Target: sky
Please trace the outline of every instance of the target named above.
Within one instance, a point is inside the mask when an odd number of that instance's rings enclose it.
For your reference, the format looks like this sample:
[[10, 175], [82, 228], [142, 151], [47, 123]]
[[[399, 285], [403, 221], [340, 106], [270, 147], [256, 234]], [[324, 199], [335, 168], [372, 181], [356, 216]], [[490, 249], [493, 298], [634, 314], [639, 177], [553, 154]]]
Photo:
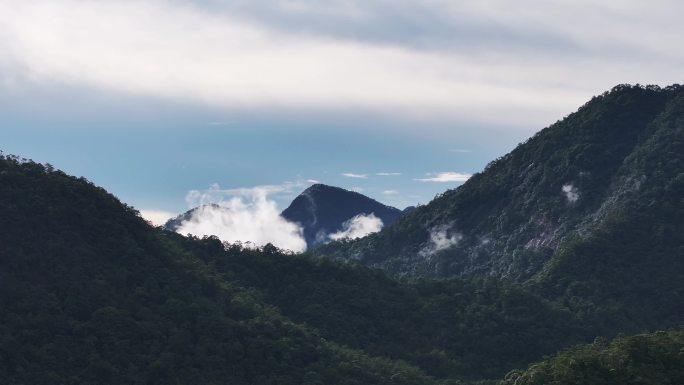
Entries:
[[220, 199], [251, 196], [244, 191], [268, 191], [269, 210], [281, 210], [308, 185], [319, 182], [352, 189], [399, 208], [430, 201], [436, 194], [457, 186], [539, 130], [573, 112], [592, 97], [622, 83], [667, 85], [682, 82], [684, 22], [684, 3], [677, 1], [505, 1], [448, 1], [162, 0], [0, 0], [0, 151], [50, 163], [68, 173], [88, 178], [156, 221], [184, 211], [196, 203], [193, 197], [221, 192]]

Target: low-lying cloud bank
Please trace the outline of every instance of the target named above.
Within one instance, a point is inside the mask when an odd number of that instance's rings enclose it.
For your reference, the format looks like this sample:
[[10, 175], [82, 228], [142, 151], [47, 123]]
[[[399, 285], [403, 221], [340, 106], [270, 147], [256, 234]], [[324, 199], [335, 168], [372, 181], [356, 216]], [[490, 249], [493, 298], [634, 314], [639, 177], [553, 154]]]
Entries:
[[383, 226], [383, 221], [372, 213], [368, 215], [360, 214], [343, 223], [343, 229], [340, 231], [329, 235], [329, 238], [333, 240], [350, 239], [360, 238], [375, 232], [379, 232]]
[[246, 189], [223, 190], [217, 185], [213, 185], [210, 189], [203, 191], [194, 190], [187, 194], [186, 200], [191, 207], [197, 207], [190, 219], [183, 222], [176, 231], [181, 234], [190, 234], [198, 236], [206, 236], [213, 235], [227, 242], [250, 242], [254, 246], [263, 246], [270, 243], [280, 248], [297, 252], [306, 251], [306, 246], [302, 228], [297, 224], [289, 222], [280, 216], [276, 202], [269, 198], [269, 194], [288, 192], [294, 185], [272, 186], [264, 186]]
[[[259, 186], [254, 188], [222, 189], [217, 183], [205, 190], [191, 190], [185, 198], [189, 207], [194, 208], [190, 217], [182, 222], [175, 232], [185, 235], [190, 234], [197, 236], [216, 236], [223, 241], [232, 243], [240, 242], [249, 247], [259, 247], [271, 243], [279, 248], [296, 252], [304, 252], [307, 247], [302, 228], [298, 223], [289, 222], [281, 216], [277, 203], [270, 198], [278, 194], [287, 195], [307, 184], [301, 183], [286, 183], [282, 185]], [[361, 213], [345, 222], [341, 230], [335, 233], [324, 235], [325, 241], [360, 238], [383, 229], [383, 221], [372, 213], [367, 215]]]

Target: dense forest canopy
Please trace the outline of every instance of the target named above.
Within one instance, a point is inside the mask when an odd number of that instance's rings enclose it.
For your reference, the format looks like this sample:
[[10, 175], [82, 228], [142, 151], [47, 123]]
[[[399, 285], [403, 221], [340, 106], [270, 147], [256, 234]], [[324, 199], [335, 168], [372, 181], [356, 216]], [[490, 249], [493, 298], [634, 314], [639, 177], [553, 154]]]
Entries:
[[[684, 86], [671, 86], [666, 88], [622, 85], [592, 99], [575, 112], [541, 131], [506, 155], [494, 161], [459, 187], [448, 191], [378, 233], [362, 239], [328, 244], [313, 251], [317, 255], [353, 260], [383, 269], [396, 276], [427, 277], [475, 277], [492, 276], [523, 282], [540, 277], [577, 238], [596, 232], [610, 232], [618, 216], [630, 221], [647, 223], [677, 233], [680, 224], [645, 212], [655, 197], [661, 196], [664, 201], [655, 200], [653, 210], [674, 213], [682, 211], [677, 179], [684, 171], [681, 161], [683, 146]], [[452, 240], [435, 244], [435, 239]], [[640, 214], [648, 217], [636, 219]]]
[[[294, 255], [269, 245], [255, 250], [221, 242], [215, 237], [186, 237], [148, 225], [134, 209], [85, 179], [69, 176], [53, 167], [5, 155], [0, 157], [0, 374], [3, 384], [439, 384], [448, 385], [502, 380], [502, 384], [593, 383], [677, 384], [682, 382], [684, 345], [680, 328], [684, 321], [684, 98], [680, 87], [661, 89], [624, 86], [591, 101], [577, 113], [551, 127], [494, 164], [461, 188], [448, 192], [377, 235], [364, 240], [327, 246], [321, 250], [352, 250], [359, 245], [372, 245], [382, 258], [382, 242], [412, 242], [415, 233], [402, 231], [464, 213], [458, 208], [478, 195], [487, 201], [501, 195], [519, 169], [531, 160], [549, 158], [534, 177], [525, 180], [531, 197], [548, 197], [547, 201], [503, 207], [500, 231], [515, 227], [513, 219], [548, 208], [550, 217], [566, 219], [577, 226], [548, 254], [514, 254], [514, 263], [543, 261], [543, 265], [524, 279], [517, 275], [471, 274], [446, 279], [394, 278], [381, 270], [316, 255]], [[601, 152], [602, 172], [577, 185], [586, 201], [557, 208], [550, 200], [568, 200], [559, 188], [555, 197], [538, 195], [587, 167], [566, 166], [584, 158], [589, 166], [596, 152]], [[475, 208], [459, 221], [476, 223], [480, 210]], [[600, 151], [588, 145], [587, 137], [604, 140]], [[642, 335], [620, 336], [670, 328], [674, 330]], [[616, 136], [623, 137], [613, 148], [607, 145]], [[607, 127], [594, 125], [606, 121], [616, 123]], [[570, 218], [576, 211], [586, 216]]]

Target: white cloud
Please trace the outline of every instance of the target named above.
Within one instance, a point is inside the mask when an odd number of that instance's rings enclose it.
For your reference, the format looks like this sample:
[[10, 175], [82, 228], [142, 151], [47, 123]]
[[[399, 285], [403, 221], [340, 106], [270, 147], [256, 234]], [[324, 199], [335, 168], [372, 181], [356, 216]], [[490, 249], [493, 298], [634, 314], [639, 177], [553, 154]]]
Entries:
[[298, 225], [287, 221], [281, 217], [276, 202], [268, 198], [269, 194], [287, 192], [295, 185], [289, 184], [278, 186], [261, 186], [253, 188], [223, 190], [216, 184], [207, 190], [203, 191], [194, 190], [188, 193], [186, 200], [190, 207], [199, 206], [190, 219], [182, 223], [176, 231], [181, 234], [192, 234], [197, 236], [214, 235], [227, 242], [252, 242], [256, 247], [271, 243], [280, 248], [300, 252], [306, 249], [302, 228]]
[[472, 176], [471, 174], [454, 172], [441, 172], [439, 173], [431, 173], [427, 174], [428, 178], [419, 178], [414, 180], [425, 182], [443, 182], [441, 183], [450, 182], [464, 182], [468, 180]]
[[360, 187], [352, 187], [348, 190], [355, 192], [360, 193], [364, 191], [364, 189]]
[[430, 239], [419, 252], [419, 255], [424, 256], [430, 256], [438, 252], [449, 248], [458, 244], [458, 242], [464, 237], [459, 233], [454, 233], [450, 230], [450, 226], [438, 226], [430, 230]]
[[402, 175], [402, 173], [396, 172], [379, 172], [375, 174], [379, 176], [398, 176]]
[[395, 1], [390, 8], [384, 1], [333, 1], [322, 4], [292, 0], [198, 2], [187, 0], [1, 0], [0, 11], [0, 84], [15, 79], [53, 86], [84, 87], [234, 108], [261, 108], [265, 107], [343, 109], [350, 107], [385, 112], [433, 116], [433, 112], [469, 120], [537, 126], [554, 121], [598, 93], [622, 82], [667, 84], [680, 81], [684, 51], [679, 49], [684, 28], [679, 16], [684, 10], [680, 1], [666, 0], [652, 2], [552, 2], [494, 0], [483, 2], [457, 2], [441, 0], [419, 2]]
[[395, 190], [386, 190], [382, 192], [382, 194], [387, 195], [395, 195], [399, 194], [399, 191]]
[[342, 173], [341, 175], [349, 178], [366, 179], [368, 178], [368, 175], [366, 174], [348, 173]]
[[317, 184], [321, 183], [320, 181], [313, 179], [309, 179], [308, 178], [307, 183]]
[[[669, 83], [679, 79], [679, 64], [684, 57], [677, 49], [683, 27], [666, 12], [650, 12], [652, 22], [628, 17], [645, 13], [638, 7], [597, 7], [598, 16], [577, 19], [564, 17], [559, 11], [568, 9], [579, 15], [582, 7], [552, 6], [511, 6], [505, 2], [494, 1], [492, 6], [435, 1], [421, 6], [452, 30], [466, 16], [482, 27], [463, 39], [472, 42], [469, 46], [423, 49], [401, 44], [402, 39], [363, 39], [351, 34], [320, 33], [283, 27], [272, 17], [217, 11], [197, 4], [156, 0], [52, 0], [0, 1], [0, 59], [4, 75], [46, 84], [93, 88], [228, 107], [342, 108], [353, 107], [396, 113], [437, 112], [454, 116], [504, 122], [547, 122], [578, 106], [594, 94], [620, 82]], [[500, 30], [518, 31], [519, 46], [536, 36], [558, 36], [565, 44], [579, 46], [560, 56], [547, 41], [548, 49], [522, 50], [479, 49], [478, 39], [486, 39], [489, 22]], [[344, 1], [325, 7], [292, 7], [292, 2], [279, 2], [274, 7], [284, 14], [312, 13], [320, 19], [317, 25], [325, 25], [327, 19], [351, 12], [355, 22], [370, 25], [381, 16], [382, 3], [347, 5]], [[605, 47], [623, 48], [628, 58], [600, 54]], [[429, 34], [420, 40], [431, 41]]]
[[348, 239], [346, 238], [352, 239], [359, 238], [379, 231], [383, 228], [383, 223], [381, 219], [372, 214], [366, 215], [360, 214], [343, 223], [343, 230], [329, 235], [329, 238], [333, 240]]
[[161, 210], [150, 210], [143, 209], [139, 210], [141, 217], [151, 223], [155, 226], [160, 226], [165, 224], [170, 218], [175, 217], [176, 214], [169, 212]]
[[572, 203], [576, 202], [579, 198], [579, 192], [577, 188], [571, 184], [566, 184], [562, 186], [562, 191], [566, 197], [567, 201], [571, 203]]

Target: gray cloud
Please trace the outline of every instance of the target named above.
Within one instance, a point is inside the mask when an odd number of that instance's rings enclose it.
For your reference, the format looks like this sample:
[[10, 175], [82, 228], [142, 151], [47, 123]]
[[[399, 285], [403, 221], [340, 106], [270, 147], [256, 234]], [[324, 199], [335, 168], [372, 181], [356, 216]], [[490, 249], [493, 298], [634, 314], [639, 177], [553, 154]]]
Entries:
[[441, 1], [424, 2], [408, 1], [294, 1], [290, 0], [282, 1], [263, 0], [249, 1], [221, 1], [204, 1], [204, 6], [209, 6], [216, 11], [240, 15], [244, 18], [289, 32], [320, 35], [351, 40], [359, 40], [382, 45], [387, 44], [400, 45], [423, 50], [446, 50], [493, 51], [510, 50], [512, 46], [529, 51], [547, 50], [562, 51], [581, 49], [570, 39], [558, 33], [541, 33], [542, 26], [534, 24], [513, 23], [509, 20], [490, 16], [502, 13], [495, 10], [504, 8], [505, 3], [486, 9], [466, 3], [451, 4]]
[[[660, 35], [674, 38], [683, 30], [677, 16], [684, 11], [684, 4], [675, 0], [662, 0], [648, 3], [642, 2], [606, 1], [598, 3], [586, 0], [569, 2], [557, 0], [544, 2], [523, 0], [514, 3], [504, 0], [491, 0], [475, 2], [386, 0], [335, 0], [323, 2], [306, 0], [207, 0], [199, 2], [192, 0], [176, 0], [180, 3], [209, 8], [216, 12], [222, 12], [287, 32], [366, 42], [381, 45], [392, 44], [423, 50], [454, 51], [473, 53], [494, 52], [512, 52], [517, 54], [552, 55], [598, 55], [609, 56], [654, 53], [653, 47], [641, 42], [646, 39], [655, 40]], [[609, 39], [612, 44], [603, 44]]]
[[29, 82], [51, 86], [82, 87], [220, 107], [249, 108], [355, 109], [412, 115], [453, 115], [477, 121], [508, 123], [550, 122], [577, 107], [591, 96], [622, 82], [666, 84], [679, 81], [684, 54], [679, 48], [684, 26], [679, 19], [684, 7], [679, 1], [629, 2], [550, 1], [546, 2], [493, 0], [478, 2], [341, 1], [319, 2], [299, 0], [264, 1], [106, 0], [101, 1], [69, 0], [8, 1], [0, 3], [0, 82]]

